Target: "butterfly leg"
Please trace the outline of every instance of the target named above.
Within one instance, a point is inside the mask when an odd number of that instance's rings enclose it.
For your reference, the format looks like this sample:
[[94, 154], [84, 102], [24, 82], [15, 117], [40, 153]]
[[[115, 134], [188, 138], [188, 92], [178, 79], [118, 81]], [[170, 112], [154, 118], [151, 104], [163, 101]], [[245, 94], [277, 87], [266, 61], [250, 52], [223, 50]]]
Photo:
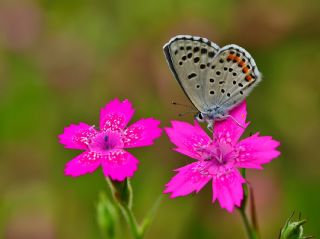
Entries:
[[240, 127], [244, 129], [245, 127], [238, 122], [232, 115], [228, 115], [225, 117], [230, 118]]
[[208, 122], [207, 127], [210, 132], [213, 132], [214, 121], [212, 120], [208, 120], [207, 122], [207, 124]]

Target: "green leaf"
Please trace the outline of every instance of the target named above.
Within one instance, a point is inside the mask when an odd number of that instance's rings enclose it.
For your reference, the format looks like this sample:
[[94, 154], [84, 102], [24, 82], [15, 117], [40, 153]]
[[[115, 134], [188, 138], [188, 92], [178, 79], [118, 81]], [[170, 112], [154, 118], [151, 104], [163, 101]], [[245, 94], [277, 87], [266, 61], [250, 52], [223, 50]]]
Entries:
[[148, 229], [152, 222], [157, 212], [161, 202], [163, 198], [162, 194], [155, 202], [152, 207], [143, 220], [143, 221], [140, 228], [140, 235], [144, 236], [145, 233], [147, 229]]

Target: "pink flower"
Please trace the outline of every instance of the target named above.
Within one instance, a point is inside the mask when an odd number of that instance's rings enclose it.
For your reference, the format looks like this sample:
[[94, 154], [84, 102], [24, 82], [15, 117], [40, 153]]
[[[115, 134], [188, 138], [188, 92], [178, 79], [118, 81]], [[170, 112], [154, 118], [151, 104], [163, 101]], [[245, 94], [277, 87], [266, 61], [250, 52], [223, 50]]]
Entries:
[[186, 122], [172, 121], [172, 128], [165, 129], [172, 143], [177, 146], [175, 150], [196, 160], [197, 161], [177, 169], [177, 173], [166, 186], [164, 193], [171, 193], [170, 197], [173, 198], [180, 196], [184, 196], [194, 192], [198, 193], [211, 179], [212, 181], [213, 197], [211, 202], [219, 201], [220, 205], [228, 211], [232, 212], [235, 206], [240, 206], [243, 198], [243, 190], [242, 185], [246, 182], [239, 172], [237, 168], [247, 168], [262, 169], [262, 164], [268, 163], [273, 159], [279, 156], [280, 152], [275, 149], [279, 146], [279, 142], [274, 140], [269, 136], [261, 136], [257, 133], [243, 140], [239, 140], [245, 129], [250, 124], [245, 122], [246, 118], [246, 104], [244, 101], [230, 113], [244, 128], [239, 126], [230, 118], [223, 121], [216, 122], [214, 128], [214, 139], [211, 139], [199, 125], [195, 120], [194, 126]]
[[59, 135], [59, 142], [65, 146], [65, 148], [85, 150], [85, 151], [67, 163], [65, 169], [65, 175], [75, 176], [74, 177], [93, 172], [101, 165], [105, 176], [115, 180], [121, 181], [128, 177], [131, 177], [137, 169], [138, 159], [123, 149], [151, 145], [155, 139], [161, 135], [161, 129], [158, 127], [160, 122], [151, 118], [140, 120], [126, 128], [127, 125], [134, 113], [131, 103], [128, 100], [120, 101], [116, 99], [107, 104], [100, 112], [100, 131], [93, 127], [82, 122], [77, 125], [71, 125], [65, 128], [63, 134]]

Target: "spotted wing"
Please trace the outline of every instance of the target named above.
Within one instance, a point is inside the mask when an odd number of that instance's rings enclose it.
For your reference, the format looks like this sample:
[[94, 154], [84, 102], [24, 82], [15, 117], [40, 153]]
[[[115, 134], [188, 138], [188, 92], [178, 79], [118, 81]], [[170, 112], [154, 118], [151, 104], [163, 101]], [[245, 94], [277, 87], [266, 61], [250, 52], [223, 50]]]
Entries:
[[261, 80], [261, 75], [257, 68], [255, 61], [246, 50], [236, 45], [233, 44], [227, 45], [220, 49], [213, 61], [211, 68], [206, 80], [209, 85], [204, 94], [206, 105], [218, 106], [226, 111], [230, 110], [245, 99], [252, 90]]
[[211, 83], [207, 81], [211, 68], [211, 63], [219, 50], [219, 47], [214, 43], [205, 38], [185, 35], [181, 35], [173, 38], [164, 46], [164, 51], [168, 64], [176, 79], [177, 80], [187, 96], [199, 111], [206, 112], [210, 107], [205, 98], [205, 94], [206, 90]]

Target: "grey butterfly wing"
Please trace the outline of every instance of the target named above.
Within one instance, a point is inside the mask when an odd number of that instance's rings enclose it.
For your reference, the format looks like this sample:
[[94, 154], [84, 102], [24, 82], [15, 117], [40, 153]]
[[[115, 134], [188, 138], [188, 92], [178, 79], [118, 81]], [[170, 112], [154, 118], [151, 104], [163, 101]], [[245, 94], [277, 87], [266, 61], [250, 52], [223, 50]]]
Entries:
[[261, 74], [258, 70], [254, 60], [246, 50], [236, 45], [232, 44], [233, 45], [227, 45], [220, 49], [213, 61], [212, 66], [207, 77], [207, 82], [213, 81], [211, 83], [204, 93], [204, 99], [207, 105], [218, 106], [227, 112], [243, 101], [253, 89], [261, 80]]
[[197, 109], [202, 112], [205, 112], [211, 107], [206, 100], [205, 92], [211, 82], [207, 81], [211, 67], [211, 63], [219, 50], [219, 47], [214, 43], [204, 38], [192, 36], [182, 35], [172, 38], [164, 47], [164, 51], [168, 64], [176, 79], [177, 80], [187, 96]]

